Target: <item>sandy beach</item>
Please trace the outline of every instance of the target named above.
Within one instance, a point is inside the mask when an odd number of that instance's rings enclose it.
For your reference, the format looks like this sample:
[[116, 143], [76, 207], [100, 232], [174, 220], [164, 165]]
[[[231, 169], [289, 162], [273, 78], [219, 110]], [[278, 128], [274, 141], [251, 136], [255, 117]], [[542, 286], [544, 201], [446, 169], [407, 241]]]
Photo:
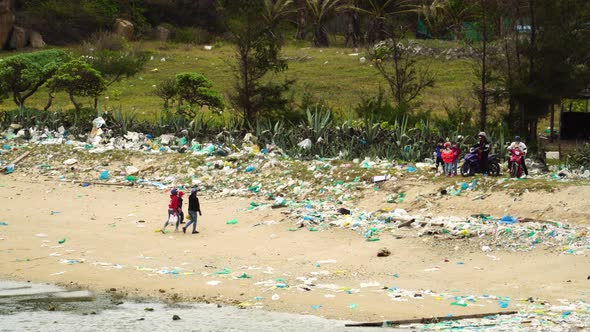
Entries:
[[[101, 292], [115, 288], [116, 292], [131, 297], [143, 297], [176, 302], [213, 302], [274, 311], [311, 314], [328, 318], [359, 321], [373, 321], [518, 310], [519, 304], [529, 301], [556, 303], [561, 299], [572, 301], [589, 300], [590, 276], [588, 253], [566, 254], [561, 249], [539, 247], [526, 252], [503, 250], [486, 251], [466, 240], [448, 240], [418, 236], [413, 229], [401, 230], [395, 236], [381, 235], [380, 241], [366, 242], [362, 235], [348, 229], [333, 227], [311, 231], [306, 227], [297, 229], [297, 220], [290, 219], [285, 208], [247, 210], [251, 202], [262, 198], [229, 197], [219, 198], [204, 194], [200, 197], [203, 214], [199, 219], [198, 235], [176, 233], [171, 226], [167, 235], [155, 231], [165, 222], [168, 191], [151, 188], [119, 187], [91, 185], [87, 187], [42, 176], [27, 176], [17, 173], [0, 177], [0, 220], [7, 224], [0, 227], [0, 279], [27, 280], [87, 288]], [[440, 199], [427, 211], [431, 215], [464, 217], [483, 212], [496, 216], [507, 214], [564, 222], [583, 227], [588, 227], [590, 186], [572, 185], [559, 187], [555, 192], [536, 191], [519, 195], [497, 192], [483, 200], [473, 201], [478, 192]], [[425, 204], [418, 196], [438, 189], [441, 185], [426, 181], [396, 183], [407, 188], [405, 201], [393, 206], [418, 214]], [[363, 198], [347, 206], [370, 210], [387, 207], [383, 201], [388, 192], [386, 187], [380, 191], [368, 191]], [[378, 249], [387, 247], [392, 255], [377, 258]], [[499, 298], [509, 298], [509, 306], [499, 305]], [[459, 299], [468, 300], [469, 305], [456, 305]], [[239, 222], [232, 225], [225, 222], [234, 218]]]

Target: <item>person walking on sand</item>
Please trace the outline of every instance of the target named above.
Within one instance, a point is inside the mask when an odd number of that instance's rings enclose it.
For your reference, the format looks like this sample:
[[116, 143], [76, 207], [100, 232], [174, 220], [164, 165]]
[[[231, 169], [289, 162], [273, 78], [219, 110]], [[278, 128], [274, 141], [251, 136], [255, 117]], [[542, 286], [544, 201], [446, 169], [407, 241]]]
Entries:
[[183, 203], [183, 199], [184, 193], [183, 191], [179, 191], [178, 194], [178, 217], [176, 225], [176, 230], [178, 231], [179, 224], [184, 224], [184, 220]]
[[188, 224], [183, 227], [183, 233], [186, 233], [186, 229], [192, 224], [193, 228], [192, 234], [196, 234], [200, 233], [196, 230], [197, 224], [197, 211], [201, 217], [202, 215], [200, 208], [199, 200], [197, 196], [197, 188], [193, 188], [190, 195], [188, 200], [189, 204], [188, 205], [188, 212], [190, 220]]
[[177, 216], [178, 204], [178, 192], [176, 188], [173, 188], [170, 192], [170, 201], [168, 207], [168, 216], [164, 225], [161, 231], [164, 235], [165, 234], [165, 230], [169, 223], [171, 216]]

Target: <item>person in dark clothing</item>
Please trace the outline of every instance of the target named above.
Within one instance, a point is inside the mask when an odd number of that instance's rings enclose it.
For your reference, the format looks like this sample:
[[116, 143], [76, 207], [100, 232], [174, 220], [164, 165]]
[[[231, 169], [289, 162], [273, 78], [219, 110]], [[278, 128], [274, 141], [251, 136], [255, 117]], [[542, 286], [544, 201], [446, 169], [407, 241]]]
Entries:
[[179, 224], [184, 224], [184, 220], [183, 203], [183, 199], [184, 193], [183, 191], [179, 191], [178, 196], [178, 215], [177, 213], [178, 220], [176, 224], [176, 231], [178, 231], [178, 228]]
[[197, 224], [197, 212], [201, 217], [202, 215], [199, 202], [197, 195], [197, 188], [193, 188], [189, 197], [188, 202], [189, 202], [188, 209], [189, 216], [190, 220], [188, 224], [183, 227], [183, 232], [186, 233], [186, 229], [192, 224], [193, 228], [192, 234], [196, 234], [200, 233], [196, 230]]
[[478, 153], [480, 162], [480, 166], [483, 174], [487, 176], [489, 169], [488, 160], [490, 145], [485, 132], [480, 132], [478, 135], [479, 139], [479, 143], [475, 146], [478, 148]]
[[439, 165], [443, 166], [443, 171], [444, 169], [444, 163], [442, 157], [442, 151], [444, 148], [444, 140], [441, 138], [440, 138], [435, 148], [434, 156], [436, 160], [436, 169], [438, 172]]

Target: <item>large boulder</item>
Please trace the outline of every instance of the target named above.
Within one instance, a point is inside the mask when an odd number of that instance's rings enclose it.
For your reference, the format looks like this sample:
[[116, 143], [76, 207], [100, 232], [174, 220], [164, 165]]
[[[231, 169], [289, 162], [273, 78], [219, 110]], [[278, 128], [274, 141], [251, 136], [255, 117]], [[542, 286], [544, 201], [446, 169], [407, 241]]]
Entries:
[[15, 16], [12, 10], [11, 1], [9, 0], [0, 0], [0, 49], [3, 49], [8, 43], [10, 39], [14, 24], [15, 20]]
[[170, 36], [170, 30], [165, 27], [161, 25], [160, 25], [156, 27], [155, 34], [156, 40], [160, 41], [161, 42], [167, 42]]
[[115, 22], [113, 29], [114, 33], [127, 39], [127, 40], [131, 40], [133, 38], [134, 34], [134, 26], [131, 22], [124, 19], [117, 18]]
[[29, 33], [29, 42], [31, 47], [36, 48], [44, 48], [46, 45], [41, 34], [35, 30], [31, 30]]
[[11, 37], [9, 43], [9, 47], [12, 49], [20, 49], [25, 48], [28, 44], [28, 37], [27, 30], [23, 28], [18, 26], [14, 26], [13, 29]]

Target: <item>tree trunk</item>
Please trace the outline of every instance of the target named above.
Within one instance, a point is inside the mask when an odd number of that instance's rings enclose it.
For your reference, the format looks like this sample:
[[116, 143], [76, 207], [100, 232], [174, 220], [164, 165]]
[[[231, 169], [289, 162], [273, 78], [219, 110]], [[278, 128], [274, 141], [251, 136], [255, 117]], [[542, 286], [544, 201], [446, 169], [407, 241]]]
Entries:
[[480, 131], [486, 131], [487, 111], [487, 49], [487, 30], [486, 9], [485, 5], [487, 0], [481, 0], [482, 6], [482, 53], [481, 57], [482, 63], [481, 73], [480, 110]]
[[294, 37], [298, 40], [305, 40], [307, 36], [307, 9], [306, 0], [300, 0], [296, 2], [298, 7], [297, 14], [297, 28], [296, 37]]
[[552, 143], [553, 143], [554, 139], [553, 138], [554, 134], [554, 130], [555, 112], [555, 105], [552, 105], [551, 108], [550, 127], [550, 135], [549, 142]]
[[79, 104], [76, 101], [73, 94], [71, 93], [69, 93], [69, 97], [72, 103], [75, 107], [76, 112], [79, 114], [81, 110], [81, 108]]
[[348, 47], [354, 48], [359, 46], [361, 42], [361, 38], [360, 19], [358, 12], [353, 10], [349, 10], [346, 14], [348, 19], [347, 21], [346, 44], [347, 48]]
[[328, 47], [329, 45], [329, 41], [328, 36], [324, 28], [321, 24], [319, 24], [314, 28], [314, 32], [313, 43], [314, 47]]
[[54, 98], [53, 94], [50, 92], [49, 94], [48, 92], [48, 97], [49, 95], [48, 101], [45, 107], [44, 106], [44, 111], [48, 111], [49, 109], [52, 105]]

